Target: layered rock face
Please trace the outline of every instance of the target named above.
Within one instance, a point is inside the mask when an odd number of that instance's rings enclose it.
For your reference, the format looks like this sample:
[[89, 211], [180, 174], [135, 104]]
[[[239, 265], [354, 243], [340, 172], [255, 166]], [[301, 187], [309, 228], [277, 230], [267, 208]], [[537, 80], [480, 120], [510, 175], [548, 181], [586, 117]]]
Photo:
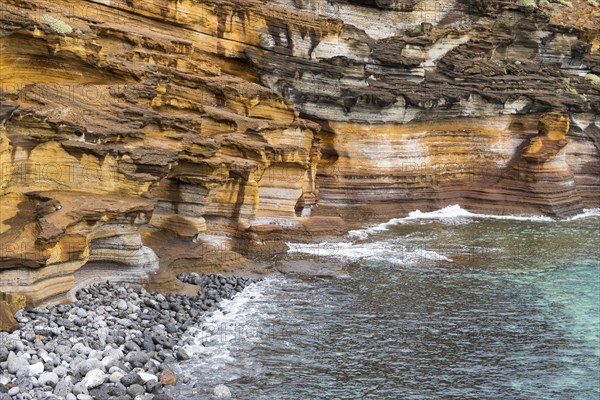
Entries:
[[577, 14], [558, 4], [529, 6], [504, 2], [279, 0], [275, 1], [131, 0], [46, 1], [10, 0], [0, 4], [0, 74], [2, 83], [0, 115], [1, 206], [0, 227], [0, 292], [24, 295], [30, 304], [57, 300], [94, 280], [112, 279], [178, 289], [173, 273], [203, 265], [237, 264], [250, 255], [283, 252], [285, 234], [308, 236], [335, 233], [352, 224], [395, 217], [414, 209], [433, 209], [454, 203], [489, 212], [571, 214], [600, 203], [600, 9], [594, 4], [576, 0]]
[[[301, 5], [341, 23], [326, 31], [287, 24], [272, 28], [264, 34], [262, 50], [250, 49], [246, 52], [255, 63], [264, 84], [293, 100], [301, 115], [321, 123], [322, 157], [317, 173], [320, 193], [318, 213], [351, 216], [364, 214], [381, 216], [398, 215], [416, 208], [432, 209], [457, 202], [472, 209], [494, 213], [541, 212], [563, 216], [599, 203], [598, 133], [600, 104], [598, 80], [598, 8], [581, 1], [574, 6], [580, 11], [575, 16], [565, 7], [527, 8], [517, 4], [488, 2], [340, 2], [312, 1]], [[535, 145], [523, 152], [529, 141], [544, 141], [548, 112], [564, 116], [555, 128], [562, 141], [554, 152], [545, 150], [535, 157]]]

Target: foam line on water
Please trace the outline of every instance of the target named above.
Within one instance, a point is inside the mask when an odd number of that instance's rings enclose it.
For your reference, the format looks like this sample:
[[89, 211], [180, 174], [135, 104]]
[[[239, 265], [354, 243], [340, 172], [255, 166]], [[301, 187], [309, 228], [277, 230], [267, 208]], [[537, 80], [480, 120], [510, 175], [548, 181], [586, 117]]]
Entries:
[[464, 209], [458, 205], [450, 205], [439, 210], [428, 212], [423, 212], [419, 210], [412, 211], [406, 217], [400, 218], [393, 218], [387, 222], [362, 229], [349, 231], [348, 236], [353, 238], [366, 239], [369, 235], [384, 231], [395, 225], [417, 221], [438, 221], [455, 223], [462, 220], [467, 222], [471, 219], [492, 219], [501, 220], [524, 221], [551, 222], [556, 220], [548, 216], [514, 215], [477, 214]]
[[432, 250], [424, 249], [409, 249], [396, 241], [380, 241], [371, 243], [335, 242], [305, 243], [286, 243], [289, 248], [288, 253], [296, 253], [309, 255], [316, 258], [327, 257], [348, 260], [365, 260], [381, 262], [387, 262], [400, 265], [414, 265], [423, 261], [440, 261], [453, 262], [451, 259]]
[[571, 221], [578, 220], [591, 217], [596, 217], [600, 216], [600, 208], [592, 208], [590, 209], [584, 209], [582, 213], [566, 219], [567, 221]]

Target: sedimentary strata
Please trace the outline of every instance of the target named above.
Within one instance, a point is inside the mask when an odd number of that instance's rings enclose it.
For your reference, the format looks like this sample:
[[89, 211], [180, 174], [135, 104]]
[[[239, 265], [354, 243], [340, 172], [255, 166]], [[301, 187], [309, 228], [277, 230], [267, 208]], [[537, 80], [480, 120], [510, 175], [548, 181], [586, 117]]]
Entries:
[[[0, 115], [0, 290], [32, 304], [61, 301], [89, 283], [110, 278], [175, 291], [184, 288], [174, 275], [193, 268], [240, 263], [252, 256], [285, 252], [284, 234], [304, 238], [339, 233], [351, 225], [395, 217], [414, 209], [429, 210], [456, 203], [470, 209], [494, 213], [542, 213], [562, 217], [600, 204], [600, 10], [594, 1], [575, 0], [572, 7], [548, 2], [450, 1], [235, 0], [226, 2], [206, 0], [91, 0], [83, 1], [7, 0], [0, 5], [0, 72], [2, 79]], [[0, 303], [0, 312], [16, 305]]]

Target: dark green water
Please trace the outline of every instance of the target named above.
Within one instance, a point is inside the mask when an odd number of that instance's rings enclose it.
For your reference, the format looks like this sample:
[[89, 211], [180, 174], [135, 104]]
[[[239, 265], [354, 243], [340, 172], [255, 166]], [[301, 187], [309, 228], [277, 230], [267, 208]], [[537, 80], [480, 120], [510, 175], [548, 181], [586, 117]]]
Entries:
[[209, 398], [205, 390], [219, 383], [227, 383], [236, 399], [600, 399], [600, 217], [592, 216], [571, 221], [522, 221], [464, 217], [430, 219], [426, 216], [355, 233], [342, 243], [293, 246], [290, 258], [352, 266], [347, 278], [312, 278], [274, 277], [260, 283], [224, 307], [226, 314], [218, 313], [207, 321], [207, 331], [197, 335], [200, 358], [183, 366], [198, 388], [179, 387], [180, 394], [193, 399]]

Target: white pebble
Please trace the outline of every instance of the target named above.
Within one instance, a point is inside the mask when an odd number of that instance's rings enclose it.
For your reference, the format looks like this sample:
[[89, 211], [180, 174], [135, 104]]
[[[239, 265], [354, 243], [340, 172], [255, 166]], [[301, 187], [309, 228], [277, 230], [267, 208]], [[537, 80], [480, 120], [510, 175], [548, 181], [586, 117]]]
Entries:
[[154, 375], [149, 373], [143, 372], [138, 372], [138, 374], [141, 378], [143, 383], [144, 384], [152, 380], [158, 381], [158, 378]]
[[42, 362], [38, 362], [29, 366], [29, 371], [31, 375], [35, 376], [39, 375], [44, 372], [44, 365]]
[[115, 383], [119, 383], [124, 374], [123, 374], [119, 372], [113, 372], [110, 376], [109, 378], [110, 382]]
[[100, 369], [91, 369], [86, 375], [81, 382], [89, 389], [102, 385], [107, 379], [107, 375]]
[[228, 387], [222, 384], [218, 384], [213, 390], [213, 394], [217, 397], [222, 398], [229, 398], [231, 397], [231, 393]]

